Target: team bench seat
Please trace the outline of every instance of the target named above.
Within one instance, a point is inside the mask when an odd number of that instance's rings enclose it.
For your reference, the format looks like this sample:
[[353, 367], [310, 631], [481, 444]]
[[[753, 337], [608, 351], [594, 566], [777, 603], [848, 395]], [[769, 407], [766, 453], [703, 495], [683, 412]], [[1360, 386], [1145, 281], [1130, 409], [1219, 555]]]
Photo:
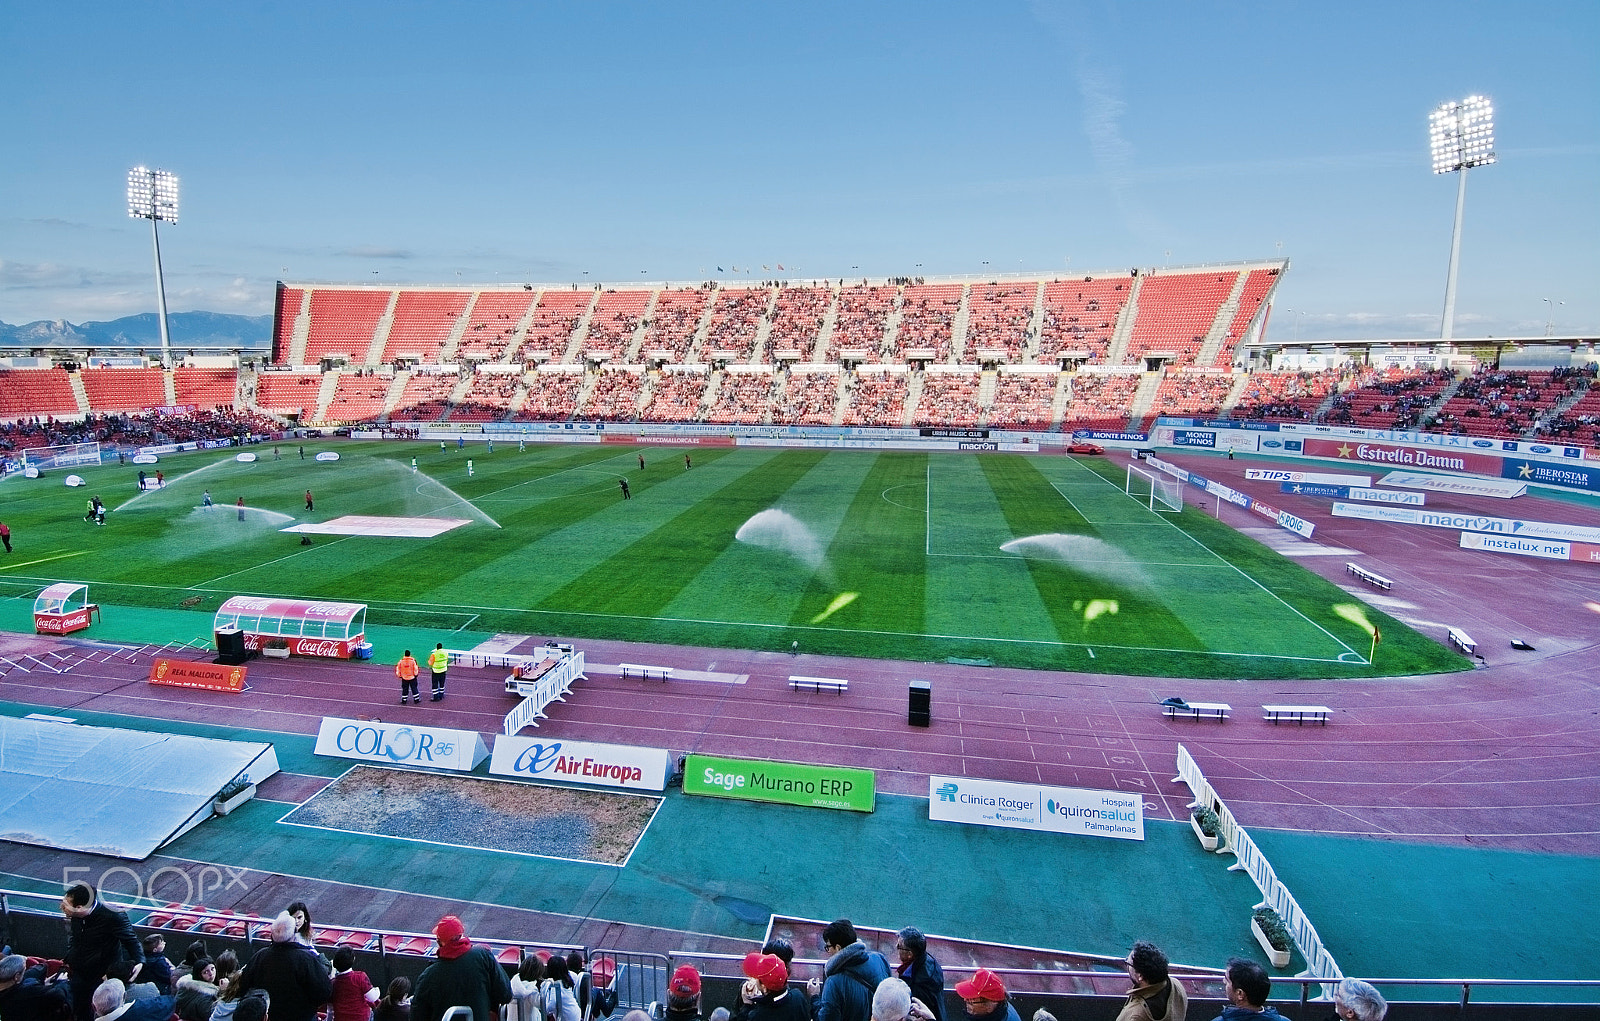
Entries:
[[1447, 631], [1449, 641], [1469, 656], [1475, 654], [1477, 643], [1464, 631], [1455, 627], [1449, 627]]
[[1185, 702], [1181, 704], [1169, 703], [1162, 704], [1163, 715], [1169, 717], [1212, 718], [1222, 721], [1228, 719], [1232, 709], [1231, 705], [1223, 703], [1197, 702]]
[[848, 691], [849, 681], [844, 679], [790, 675], [789, 680], [790, 689], [797, 691], [803, 690], [816, 692], [829, 691], [842, 695]]
[[1392, 589], [1393, 582], [1385, 577], [1363, 568], [1353, 562], [1347, 562], [1346, 567], [1347, 571], [1362, 581], [1380, 589], [1388, 590]]
[[1279, 722], [1291, 720], [1301, 725], [1307, 722], [1317, 722], [1325, 726], [1328, 721], [1331, 711], [1327, 706], [1263, 705], [1264, 719], [1275, 724]]
[[637, 676], [645, 680], [656, 679], [665, 682], [671, 678], [674, 668], [662, 666], [624, 663], [619, 665], [620, 676], [625, 680], [631, 676]]

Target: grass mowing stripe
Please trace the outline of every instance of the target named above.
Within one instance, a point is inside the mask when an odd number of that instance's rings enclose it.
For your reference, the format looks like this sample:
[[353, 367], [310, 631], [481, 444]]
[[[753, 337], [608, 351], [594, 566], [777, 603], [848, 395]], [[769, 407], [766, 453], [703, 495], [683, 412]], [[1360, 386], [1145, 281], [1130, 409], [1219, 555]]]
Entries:
[[1050, 482], [1031, 460], [1004, 461], [985, 458], [982, 464], [1012, 532], [1019, 538], [1067, 533], [1091, 541], [1063, 547], [1082, 561], [1031, 556], [1026, 559], [1027, 569], [1051, 616], [1054, 636], [1064, 641], [1089, 645], [1107, 644], [1130, 648], [1162, 646], [1200, 651], [1209, 649], [1159, 597], [1161, 577], [1139, 564], [1138, 548], [1106, 542], [1092, 522], [1077, 508], [1067, 515]]
[[725, 550], [683, 585], [670, 603], [658, 610], [662, 617], [693, 617], [705, 615], [773, 622], [791, 621], [815, 579], [834, 585], [838, 575], [824, 554], [837, 536], [849, 507], [840, 494], [858, 491], [872, 466], [872, 459], [834, 450], [819, 458], [769, 503], [735, 528], [735, 534], [748, 523], [752, 531], [748, 541], [730, 541]]
[[[636, 527], [621, 536], [636, 535], [631, 541], [619, 543], [615, 526], [590, 539], [600, 545], [595, 562], [538, 602], [539, 609], [583, 609], [593, 612], [627, 612], [653, 615], [669, 604], [677, 593], [729, 547], [740, 524], [771, 505], [825, 455], [820, 451], [774, 451], [724, 458], [685, 473], [678, 487], [688, 499], [670, 515], [654, 514], [643, 529]], [[618, 522], [649, 504], [650, 496], [639, 496], [619, 502], [606, 517]], [[711, 617], [720, 615], [718, 606], [707, 607]], [[731, 616], [738, 604], [726, 606]]]
[[[923, 523], [920, 513], [883, 498], [886, 492], [902, 492], [921, 481], [926, 454], [872, 454], [869, 469], [856, 486], [827, 555], [834, 577], [815, 577], [791, 620], [798, 626], [824, 622], [833, 626], [915, 633], [923, 630], [923, 590], [926, 583]], [[848, 604], [835, 603], [853, 592]]]
[[929, 527], [931, 555], [925, 563], [924, 624], [927, 631], [1023, 639], [1058, 639], [1058, 629], [1025, 560], [1000, 548], [1017, 535], [1004, 512], [1002, 497], [988, 473], [987, 459], [977, 453], [929, 459], [926, 473], [930, 516], [946, 525]]

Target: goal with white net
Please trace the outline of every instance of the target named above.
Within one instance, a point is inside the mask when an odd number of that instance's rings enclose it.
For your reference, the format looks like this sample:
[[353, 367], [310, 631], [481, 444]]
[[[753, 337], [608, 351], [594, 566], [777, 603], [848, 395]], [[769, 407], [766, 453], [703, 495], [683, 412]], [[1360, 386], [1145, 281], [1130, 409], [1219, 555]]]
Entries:
[[96, 441], [52, 446], [31, 447], [20, 451], [19, 456], [22, 466], [44, 470], [100, 464], [102, 460], [100, 444]]
[[1125, 494], [1147, 506], [1152, 512], [1165, 513], [1180, 513], [1183, 509], [1182, 481], [1152, 472], [1131, 464], [1126, 467]]

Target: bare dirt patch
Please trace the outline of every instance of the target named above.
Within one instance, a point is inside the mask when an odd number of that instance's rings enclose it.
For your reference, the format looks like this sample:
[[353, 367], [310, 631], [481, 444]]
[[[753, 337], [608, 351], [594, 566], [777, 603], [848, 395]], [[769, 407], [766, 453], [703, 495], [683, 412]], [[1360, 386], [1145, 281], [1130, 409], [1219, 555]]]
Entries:
[[659, 805], [660, 798], [357, 765], [284, 818], [294, 824], [452, 845], [623, 865]]

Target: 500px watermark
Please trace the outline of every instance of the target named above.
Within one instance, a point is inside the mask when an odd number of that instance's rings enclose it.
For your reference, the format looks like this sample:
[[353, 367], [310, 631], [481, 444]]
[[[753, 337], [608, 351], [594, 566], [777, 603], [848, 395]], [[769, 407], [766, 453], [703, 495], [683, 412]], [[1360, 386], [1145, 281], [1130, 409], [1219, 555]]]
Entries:
[[91, 867], [64, 867], [62, 874], [64, 888], [80, 881], [90, 883], [103, 895], [119, 901], [175, 902], [185, 904], [201, 904], [210, 896], [237, 886], [243, 891], [250, 888], [243, 880], [250, 870], [208, 865], [185, 866], [166, 865], [145, 873], [126, 866], [112, 866], [103, 870], [96, 878]]

